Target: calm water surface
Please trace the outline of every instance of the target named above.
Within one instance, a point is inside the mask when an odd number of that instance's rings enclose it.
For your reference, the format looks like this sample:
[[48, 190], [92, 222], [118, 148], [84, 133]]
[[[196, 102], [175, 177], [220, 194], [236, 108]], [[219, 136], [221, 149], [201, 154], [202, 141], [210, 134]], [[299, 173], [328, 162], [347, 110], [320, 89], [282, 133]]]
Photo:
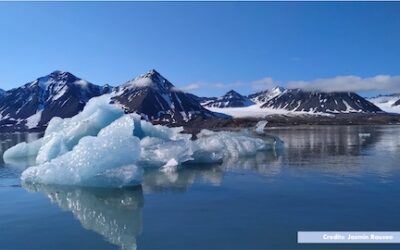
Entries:
[[[342, 231], [400, 231], [400, 126], [369, 127], [365, 126], [318, 126], [270, 129], [268, 133], [278, 136], [285, 142], [283, 149], [276, 152], [261, 153], [252, 158], [233, 161], [223, 166], [200, 166], [180, 169], [177, 173], [165, 174], [158, 171], [145, 171], [142, 186], [128, 189], [108, 189], [21, 185], [19, 177], [25, 166], [16, 163], [11, 166], [0, 163], [0, 248], [15, 249], [33, 248], [94, 249], [155, 249], [160, 248], [181, 249], [193, 248], [256, 249], [327, 249], [346, 248], [373, 249], [380, 248], [399, 249], [400, 245], [297, 245], [297, 231], [337, 230]], [[0, 152], [20, 141], [37, 139], [39, 134], [0, 134]]]

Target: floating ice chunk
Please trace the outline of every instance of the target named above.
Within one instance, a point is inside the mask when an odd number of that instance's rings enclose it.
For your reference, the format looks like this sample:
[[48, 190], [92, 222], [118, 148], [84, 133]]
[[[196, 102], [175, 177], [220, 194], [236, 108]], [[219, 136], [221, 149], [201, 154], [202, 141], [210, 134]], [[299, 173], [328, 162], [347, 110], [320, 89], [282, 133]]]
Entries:
[[194, 159], [192, 157], [192, 142], [189, 140], [175, 140], [177, 141], [169, 140], [164, 140], [159, 138], [153, 137], [146, 137], [141, 140], [140, 144], [141, 148], [141, 155], [140, 160], [142, 164], [148, 165], [152, 165], [160, 167], [168, 162], [172, 158], [181, 163]]
[[67, 118], [63, 119], [56, 117], [51, 120], [46, 130], [43, 138], [28, 144], [24, 143], [19, 144], [7, 150], [3, 157], [6, 162], [16, 158], [21, 158], [36, 157], [36, 164], [41, 164], [47, 162], [72, 150], [73, 147], [78, 144], [79, 140], [86, 136], [94, 136], [98, 134], [100, 130], [123, 115], [122, 110], [117, 107], [110, 104], [110, 97], [107, 95], [99, 97], [92, 98], [85, 107], [82, 112], [71, 118]]
[[161, 171], [167, 173], [176, 171], [177, 167], [180, 164], [173, 158], [171, 159], [163, 166], [162, 165]]
[[152, 123], [142, 120], [141, 121], [139, 116], [135, 116], [135, 121], [134, 136], [135, 136], [141, 139], [145, 137], [152, 137], [159, 138], [165, 140], [169, 140], [190, 139], [191, 135], [187, 134], [183, 134], [183, 127], [178, 127], [172, 128], [160, 125], [153, 125]]
[[264, 132], [264, 130], [266, 126], [268, 123], [268, 121], [262, 120], [264, 121], [259, 121], [256, 125], [256, 127], [255, 131], [259, 134], [263, 134]]
[[[21, 178], [24, 182], [35, 183], [73, 185], [104, 185], [98, 181], [99, 177], [109, 174], [110, 169], [114, 169], [129, 165], [135, 162], [140, 156], [140, 140], [136, 137], [132, 136], [133, 126], [133, 121], [132, 116], [127, 115], [115, 121], [107, 127], [100, 131], [98, 137], [88, 136], [82, 138], [76, 146], [70, 151], [50, 161], [37, 166], [31, 167], [23, 172]], [[121, 185], [126, 184], [126, 179]]]
[[174, 169], [179, 165], [193, 162], [202, 163], [218, 163], [244, 156], [251, 156], [262, 150], [273, 148], [277, 141], [265, 135], [261, 137], [249, 131], [233, 132], [215, 132], [203, 129], [197, 136], [197, 140], [191, 140], [192, 135], [182, 133], [184, 128], [171, 128], [159, 125], [154, 125], [149, 122], [141, 120], [139, 115], [135, 114], [124, 115], [119, 108], [110, 104], [108, 95], [91, 100], [82, 112], [71, 118], [66, 119], [56, 118], [52, 119], [43, 138], [30, 144], [22, 143], [10, 149], [5, 153], [4, 158], [32, 156], [36, 158], [36, 166], [28, 168], [22, 175], [22, 180], [29, 183], [61, 184], [66, 185], [123, 186], [140, 183], [142, 175], [142, 169], [151, 166], [159, 167], [173, 176]]
[[238, 157], [252, 155], [259, 151], [267, 149], [271, 146], [267, 144], [265, 140], [236, 132], [215, 132], [207, 130], [202, 130], [198, 135], [198, 140], [194, 141], [194, 147], [193, 149], [194, 153], [193, 157], [196, 162], [216, 162], [223, 161], [224, 158], [229, 157], [237, 158]]
[[42, 138], [37, 140], [30, 143], [23, 142], [16, 145], [10, 148], [4, 152], [3, 157], [3, 158], [5, 162], [9, 162], [15, 159], [33, 158], [36, 157], [39, 151], [42, 144], [43, 139]]
[[140, 116], [136, 115], [134, 117], [134, 129], [133, 134], [140, 139], [141, 155], [140, 160], [141, 164], [157, 166], [159, 167], [165, 164], [172, 158], [173, 158], [179, 163], [185, 162], [193, 159], [192, 156], [193, 153], [191, 149], [192, 148], [191, 135], [180, 133], [183, 131], [183, 127], [174, 128], [158, 125], [154, 125], [149, 122], [140, 119]]

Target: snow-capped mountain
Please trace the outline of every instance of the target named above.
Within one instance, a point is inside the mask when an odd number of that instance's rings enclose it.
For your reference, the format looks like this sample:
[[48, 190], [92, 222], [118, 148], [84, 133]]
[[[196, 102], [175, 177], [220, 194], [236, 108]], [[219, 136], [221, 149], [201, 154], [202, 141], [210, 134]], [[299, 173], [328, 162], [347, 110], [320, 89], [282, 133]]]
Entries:
[[112, 102], [121, 105], [127, 113], [135, 112], [140, 114], [148, 120], [163, 123], [178, 123], [187, 122], [194, 119], [215, 117], [216, 114], [206, 109], [196, 100], [190, 95], [174, 87], [174, 85], [166, 79], [155, 70], [150, 70], [149, 72], [134, 79], [118, 87], [116, 87], [113, 93]]
[[307, 91], [300, 89], [286, 89], [281, 93], [265, 102], [261, 107], [262, 108], [282, 109], [292, 111], [298, 111], [314, 113], [371, 113], [382, 112], [381, 109], [372, 103], [355, 93], [349, 92], [331, 92]]
[[247, 97], [255, 103], [264, 103], [277, 96], [281, 94], [285, 91], [285, 88], [277, 86], [270, 90], [266, 90], [252, 94], [251, 94]]
[[0, 100], [3, 98], [6, 92], [5, 90], [1, 89], [0, 90]]
[[217, 99], [217, 97], [200, 97], [196, 95], [191, 93], [187, 93], [187, 95], [188, 95], [200, 103], [201, 105], [205, 106], [208, 102], [213, 101]]
[[53, 117], [62, 117], [60, 118], [72, 117], [82, 110], [88, 100], [93, 97], [98, 96], [110, 91], [109, 87], [103, 87], [95, 85], [79, 78], [68, 72], [55, 71], [48, 75], [39, 78], [20, 87], [5, 91], [2, 98], [0, 98], [0, 129], [5, 130], [9, 129], [16, 130], [37, 129], [45, 127]]
[[246, 107], [254, 104], [256, 104], [247, 97], [240, 94], [233, 90], [230, 90], [224, 95], [218, 98], [206, 101], [202, 103], [203, 106], [211, 108], [218, 108], [237, 107]]
[[392, 112], [396, 113], [400, 113], [400, 93], [396, 93], [398, 94], [380, 95], [373, 97], [367, 99], [384, 111], [392, 113]]

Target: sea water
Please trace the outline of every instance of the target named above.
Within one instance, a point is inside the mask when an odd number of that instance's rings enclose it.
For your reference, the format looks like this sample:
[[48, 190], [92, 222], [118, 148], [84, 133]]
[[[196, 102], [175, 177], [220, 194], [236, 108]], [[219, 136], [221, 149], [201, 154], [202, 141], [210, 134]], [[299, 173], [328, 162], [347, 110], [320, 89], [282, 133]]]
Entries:
[[[177, 249], [200, 248], [241, 249], [246, 248], [315, 249], [328, 248], [323, 245], [297, 245], [297, 231], [400, 231], [400, 146], [400, 126], [309, 126], [269, 129], [268, 133], [284, 140], [283, 149], [275, 151], [262, 151], [251, 157], [235, 158], [224, 164], [204, 164], [182, 167], [174, 171], [160, 171], [156, 168], [144, 171], [141, 185], [128, 188], [103, 188], [21, 184], [20, 177], [26, 163], [0, 164], [0, 248], [27, 249], [37, 248], [92, 249], [150, 249], [161, 248]], [[23, 141], [34, 141], [41, 134], [0, 134], [1, 154], [9, 147]], [[364, 245], [329, 245], [329, 249], [368, 248]], [[373, 245], [373, 248], [399, 249], [399, 245]]]

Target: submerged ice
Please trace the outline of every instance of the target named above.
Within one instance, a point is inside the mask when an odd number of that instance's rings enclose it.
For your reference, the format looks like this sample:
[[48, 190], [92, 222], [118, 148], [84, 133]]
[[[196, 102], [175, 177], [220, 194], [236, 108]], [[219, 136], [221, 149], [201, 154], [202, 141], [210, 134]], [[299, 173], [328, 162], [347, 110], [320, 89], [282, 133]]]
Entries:
[[196, 135], [197, 139], [192, 141], [192, 135], [183, 133], [183, 128], [171, 128], [159, 125], [154, 125], [149, 122], [141, 120], [139, 115], [133, 114], [125, 114], [116, 106], [109, 104], [109, 96], [103, 96], [98, 98], [93, 98], [86, 106], [83, 111], [74, 117], [65, 119], [57, 118], [52, 119], [45, 133], [44, 137], [31, 143], [21, 143], [11, 148], [5, 152], [3, 157], [6, 162], [14, 159], [29, 158], [35, 158], [35, 166], [30, 167], [24, 171], [21, 177], [23, 181], [30, 183], [58, 184], [69, 185], [113, 185], [124, 186], [133, 184], [141, 181], [141, 169], [149, 167], [156, 167], [163, 171], [170, 172], [175, 170], [179, 165], [193, 163], [221, 163], [228, 159], [234, 159], [244, 156], [250, 156], [255, 154], [259, 151], [268, 149], [274, 146], [275, 140], [267, 137], [261, 138], [248, 132], [216, 132], [205, 130]]

